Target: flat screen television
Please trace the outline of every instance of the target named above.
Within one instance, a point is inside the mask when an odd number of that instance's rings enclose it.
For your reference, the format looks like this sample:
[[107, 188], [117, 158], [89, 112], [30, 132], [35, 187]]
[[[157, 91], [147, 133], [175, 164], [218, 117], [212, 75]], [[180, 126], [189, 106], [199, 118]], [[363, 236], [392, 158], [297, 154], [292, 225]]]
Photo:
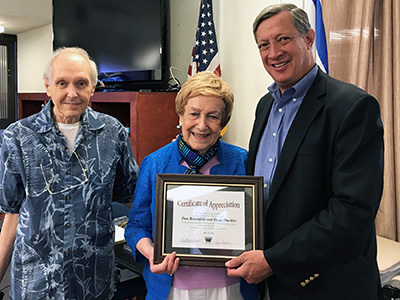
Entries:
[[98, 86], [97, 90], [113, 91], [128, 90], [165, 90], [168, 82], [168, 65], [169, 51], [167, 38], [168, 0], [119, 0], [115, 1], [105, 0], [53, 0], [53, 49], [63, 46], [78, 46], [84, 48], [94, 60], [98, 66], [99, 80], [104, 83], [104, 87]]

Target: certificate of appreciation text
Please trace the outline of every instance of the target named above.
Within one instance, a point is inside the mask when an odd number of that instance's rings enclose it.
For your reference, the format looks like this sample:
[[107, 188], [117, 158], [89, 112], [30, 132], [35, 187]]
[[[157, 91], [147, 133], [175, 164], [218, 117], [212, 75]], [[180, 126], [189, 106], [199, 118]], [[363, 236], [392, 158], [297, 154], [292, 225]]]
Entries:
[[173, 201], [172, 246], [180, 248], [203, 249], [226, 249], [245, 250], [245, 193], [242, 191], [226, 191], [216, 188], [211, 187], [208, 189], [203, 186], [199, 187], [193, 185], [178, 189], [174, 189], [172, 194], [168, 194], [167, 201]]

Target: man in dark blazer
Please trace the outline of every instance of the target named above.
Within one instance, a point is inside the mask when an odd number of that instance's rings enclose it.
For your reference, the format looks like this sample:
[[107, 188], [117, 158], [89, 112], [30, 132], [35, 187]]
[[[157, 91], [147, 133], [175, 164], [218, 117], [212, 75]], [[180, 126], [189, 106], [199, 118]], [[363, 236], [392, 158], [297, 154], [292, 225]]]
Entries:
[[373, 97], [355, 86], [331, 78], [316, 66], [312, 51], [315, 33], [310, 27], [306, 13], [292, 4], [281, 4], [266, 7], [255, 20], [253, 30], [264, 66], [275, 82], [269, 88], [269, 93], [259, 101], [249, 147], [248, 174], [264, 176], [265, 240], [264, 250], [248, 251], [226, 263], [229, 275], [243, 277], [250, 283], [259, 283], [264, 286], [263, 280], [267, 279], [270, 300], [290, 299], [313, 300], [380, 299], [380, 280], [376, 257], [377, 247], [374, 221], [380, 202], [383, 185], [383, 130], [378, 103]]

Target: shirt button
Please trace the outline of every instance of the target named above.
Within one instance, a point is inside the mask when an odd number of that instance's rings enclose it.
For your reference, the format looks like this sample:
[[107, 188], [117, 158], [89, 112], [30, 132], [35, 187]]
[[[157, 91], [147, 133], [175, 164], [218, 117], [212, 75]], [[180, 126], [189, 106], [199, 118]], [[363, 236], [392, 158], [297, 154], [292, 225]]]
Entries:
[[281, 112], [284, 110], [281, 108], [279, 108], [278, 111]]
[[293, 98], [293, 102], [296, 102], [298, 100], [295, 98]]
[[68, 248], [66, 251], [65, 249], [65, 255], [67, 255], [68, 256], [70, 252]]
[[273, 134], [274, 138], [276, 135], [275, 131]]
[[269, 158], [268, 161], [271, 162], [274, 160], [271, 158]]
[[71, 227], [71, 223], [67, 222], [69, 223], [66, 223], [66, 227], [70, 228]]
[[71, 174], [71, 170], [69, 168], [67, 171], [66, 169], [66, 174], [70, 175]]
[[66, 147], [64, 146], [62, 146], [62, 150], [65, 151], [66, 149]]
[[71, 198], [71, 196], [69, 195], [68, 196], [67, 194], [66, 199], [68, 202]]
[[266, 184], [264, 184], [264, 188], [267, 188], [269, 186]]

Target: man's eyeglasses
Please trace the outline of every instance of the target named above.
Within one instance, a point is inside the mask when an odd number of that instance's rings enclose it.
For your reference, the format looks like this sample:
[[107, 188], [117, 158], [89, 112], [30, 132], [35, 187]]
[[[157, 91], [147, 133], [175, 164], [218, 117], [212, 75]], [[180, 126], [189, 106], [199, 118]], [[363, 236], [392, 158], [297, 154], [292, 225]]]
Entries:
[[83, 168], [82, 163], [81, 165], [80, 159], [76, 152], [74, 150], [73, 154], [75, 155], [80, 166], [82, 171], [82, 173], [84, 180], [77, 184], [73, 185], [70, 186], [59, 191], [52, 191], [50, 188], [50, 186], [53, 182], [55, 177], [53, 173], [52, 172], [51, 178], [48, 182], [47, 180], [44, 172], [43, 165], [43, 160], [41, 161], [40, 166], [43, 177], [45, 182], [46, 188], [51, 195], [59, 194], [74, 188], [82, 185], [88, 182], [88, 178], [86, 173], [87, 169], [88, 168]]

